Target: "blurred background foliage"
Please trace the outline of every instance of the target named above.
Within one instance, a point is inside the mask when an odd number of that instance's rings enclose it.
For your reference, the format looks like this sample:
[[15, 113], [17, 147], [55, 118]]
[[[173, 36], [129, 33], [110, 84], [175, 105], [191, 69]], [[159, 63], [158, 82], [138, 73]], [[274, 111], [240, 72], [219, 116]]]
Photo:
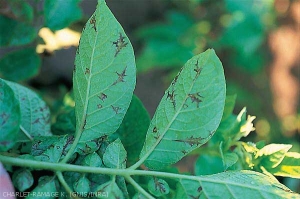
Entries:
[[[135, 50], [138, 74], [136, 94], [143, 102], [152, 116], [165, 90], [184, 63], [194, 55], [202, 52], [209, 48], [214, 48], [223, 64], [227, 83], [227, 94], [232, 95], [236, 94], [236, 105], [233, 112], [237, 114], [245, 105], [249, 114], [257, 116], [254, 122], [255, 130], [245, 139], [255, 142], [263, 140], [267, 143], [288, 143], [293, 145], [292, 151], [300, 151], [299, 69], [300, 65], [300, 1], [292, 0], [179, 0], [150, 1], [146, 0], [107, 0], [107, 3], [128, 34]], [[22, 83], [34, 88], [41, 94], [51, 107], [54, 122], [57, 114], [63, 112], [60, 108], [66, 99], [65, 94], [70, 92], [72, 85], [72, 72], [75, 53], [83, 26], [94, 10], [97, 2], [90, 0], [81, 1], [77, 0], [0, 0], [0, 77], [5, 79]]]

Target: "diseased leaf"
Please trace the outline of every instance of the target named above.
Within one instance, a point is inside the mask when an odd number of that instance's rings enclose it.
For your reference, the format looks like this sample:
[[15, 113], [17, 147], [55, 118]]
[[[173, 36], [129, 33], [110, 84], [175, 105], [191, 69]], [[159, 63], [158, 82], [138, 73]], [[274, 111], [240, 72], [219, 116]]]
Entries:
[[118, 138], [117, 140], [110, 144], [108, 146], [103, 156], [103, 161], [105, 166], [111, 168], [122, 169], [126, 168], [126, 155], [127, 157], [126, 151], [121, 142]]
[[258, 151], [255, 157], [256, 159], [260, 159], [260, 164], [266, 168], [266, 169], [270, 168], [274, 168], [278, 166], [281, 162], [284, 159], [285, 155], [292, 146], [293, 145], [279, 144], [271, 144], [267, 145]]
[[[37, 30], [29, 24], [27, 23], [19, 22], [17, 21], [2, 15], [0, 15], [0, 26], [2, 31], [0, 31], [0, 46], [15, 46], [28, 44], [34, 40], [37, 36]], [[24, 67], [25, 65], [21, 66]]]
[[56, 198], [56, 194], [52, 194], [55, 193], [58, 191], [56, 186], [55, 177], [45, 176], [44, 176], [39, 179], [39, 181], [38, 186], [31, 191], [32, 194], [28, 194], [28, 195], [27, 199], [38, 199], [43, 198], [47, 199], [54, 198], [52, 199]]
[[211, 138], [218, 126], [221, 119], [225, 101], [225, 80], [222, 65], [215, 53], [214, 50], [207, 50], [207, 51], [190, 59], [175, 78], [163, 97], [150, 124], [144, 146], [140, 155], [140, 162], [144, 162], [147, 167], [151, 169], [160, 169], [175, 163], [191, 151], [207, 142]]
[[169, 186], [166, 181], [162, 179], [152, 178], [151, 178], [148, 183], [148, 189], [150, 193], [157, 197], [158, 197], [168, 194], [170, 190]]
[[3, 76], [5, 79], [13, 81], [21, 81], [26, 80], [38, 74], [38, 71], [40, 67], [41, 63], [41, 59], [37, 53], [36, 54], [35, 48], [26, 48], [16, 51], [10, 52], [0, 59], [0, 76]]
[[295, 152], [287, 152], [284, 157], [284, 158], [279, 165], [274, 168], [267, 168], [268, 172], [272, 173], [273, 175], [280, 176], [295, 178], [296, 178], [300, 179], [300, 154]]
[[108, 182], [103, 184], [98, 187], [96, 193], [97, 198], [108, 198], [108, 197], [112, 199], [124, 199], [124, 196], [122, 192], [118, 186], [117, 186], [116, 182], [112, 181], [110, 181]]
[[123, 144], [127, 152], [127, 164], [131, 165], [137, 161], [144, 142], [145, 141], [146, 133], [150, 123], [150, 118], [148, 113], [140, 100], [134, 95], [133, 96], [133, 97], [127, 112], [121, 125], [117, 131], [116, 132], [117, 136], [119, 137]]
[[22, 170], [18, 170], [13, 173], [12, 180], [14, 185], [18, 190], [22, 192], [29, 188], [33, 185], [34, 180], [32, 175], [30, 171], [27, 169], [20, 169]]
[[50, 28], [52, 30], [57, 30], [62, 29], [69, 26], [72, 23], [82, 18], [82, 13], [79, 6], [79, 2], [82, 0], [45, 0], [44, 7], [45, 26]]
[[122, 28], [106, 5], [104, 1], [100, 0], [96, 10], [86, 24], [81, 36], [80, 44], [77, 53], [75, 61], [75, 66], [73, 78], [74, 86], [74, 95], [76, 104], [75, 108], [76, 120], [76, 128], [77, 136], [81, 136], [80, 140], [83, 142], [114, 133], [119, 127], [129, 106], [132, 96], [135, 83], [135, 76], [136, 71], [133, 50], [129, 40], [125, 34]]
[[220, 198], [224, 199], [235, 198], [251, 199], [256, 198], [256, 199], [275, 198], [297, 198], [300, 196], [298, 194], [294, 193], [286, 187], [278, 182], [275, 178], [271, 178], [263, 174], [251, 171], [229, 171], [221, 173], [208, 176], [195, 177], [195, 180], [179, 180], [177, 187], [176, 199], [187, 198], [187, 199], [200, 198]]
[[14, 94], [13, 90], [6, 84], [4, 80], [0, 79], [0, 133], [0, 151], [6, 151], [12, 148], [16, 142], [18, 135], [19, 128], [21, 120], [21, 116], [19, 103]]
[[21, 120], [20, 131], [18, 135], [17, 142], [23, 142], [30, 141], [36, 136], [48, 136], [52, 135], [50, 128], [50, 111], [48, 107], [44, 101], [35, 93], [29, 89], [21, 85], [12, 82], [6, 81], [7, 84], [13, 89], [15, 96], [18, 100], [20, 104], [21, 112]]

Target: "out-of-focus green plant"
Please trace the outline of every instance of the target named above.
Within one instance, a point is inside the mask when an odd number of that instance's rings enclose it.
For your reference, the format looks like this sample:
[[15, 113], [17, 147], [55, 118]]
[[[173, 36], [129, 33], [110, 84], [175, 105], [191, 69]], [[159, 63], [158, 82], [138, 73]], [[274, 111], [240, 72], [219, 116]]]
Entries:
[[[37, 44], [41, 43], [41, 39], [38, 35], [39, 31], [42, 27], [47, 27], [52, 31], [60, 30], [68, 26], [82, 17], [82, 12], [78, 5], [81, 0], [69, 0], [65, 1], [59, 0], [31, 1], [23, 0], [25, 1], [15, 0], [5, 0], [0, 2], [2, 7], [0, 14], [0, 47], [14, 47], [13, 51], [6, 54], [0, 58], [0, 77], [14, 81], [22, 81], [27, 80], [38, 74], [39, 69], [41, 65], [41, 57], [37, 54], [35, 49]], [[39, 6], [43, 7], [40, 10]]]
[[144, 48], [137, 60], [138, 71], [142, 72], [155, 67], [180, 67], [187, 59], [209, 47], [214, 47], [220, 52], [225, 51], [230, 60], [230, 66], [236, 66], [241, 67], [250, 72], [256, 72], [263, 68], [265, 52], [260, 48], [266, 38], [266, 33], [274, 24], [273, 1], [246, 1], [242, 3], [235, 1], [228, 0], [211, 2], [206, 0], [202, 1], [191, 1], [188, 6], [181, 5], [189, 3], [181, 0], [181, 2], [173, 1], [187, 9], [180, 12], [178, 8], [176, 11], [170, 11], [166, 13], [166, 22], [162, 23], [144, 26], [137, 31], [137, 36], [145, 42]]

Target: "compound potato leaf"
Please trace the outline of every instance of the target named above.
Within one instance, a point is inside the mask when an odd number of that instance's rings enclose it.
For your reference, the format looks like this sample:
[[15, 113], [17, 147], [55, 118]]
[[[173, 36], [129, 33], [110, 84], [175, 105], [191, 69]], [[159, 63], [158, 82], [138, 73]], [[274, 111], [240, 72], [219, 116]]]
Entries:
[[37, 53], [36, 54], [35, 48], [25, 48], [25, 49], [14, 51], [5, 55], [5, 56], [0, 59], [0, 75], [4, 77], [5, 79], [13, 81], [21, 81], [26, 80], [38, 74], [39, 69], [41, 64], [41, 59]]
[[171, 164], [174, 164], [191, 151], [207, 142], [212, 136], [220, 123], [225, 103], [225, 79], [222, 65], [214, 51], [211, 49], [194, 57], [187, 62], [180, 72], [175, 78], [163, 97], [150, 124], [147, 134], [145, 143], [141, 153], [139, 163], [144, 162], [147, 167], [151, 169], [161, 169]]
[[50, 111], [48, 107], [44, 101], [35, 93], [29, 89], [21, 85], [12, 82], [6, 81], [7, 84], [13, 89], [15, 96], [18, 100], [20, 104], [21, 112], [21, 122], [19, 135], [16, 141], [23, 142], [30, 141], [36, 136], [48, 136], [52, 135], [50, 129]]
[[73, 76], [74, 88], [76, 123], [76, 130], [77, 136], [81, 136], [80, 140], [84, 142], [106, 135], [110, 135], [118, 129], [123, 119], [131, 101], [136, 79], [136, 70], [133, 49], [121, 26], [115, 18], [103, 0], [99, 0], [97, 8], [95, 12], [87, 22], [81, 36], [80, 42], [75, 61], [75, 67]]
[[21, 115], [19, 103], [14, 94], [13, 90], [8, 86], [4, 80], [0, 79], [0, 127], [1, 131], [0, 136], [0, 151], [6, 151], [13, 147], [16, 142], [18, 135], [21, 119]]
[[221, 173], [208, 176], [203, 176], [198, 178], [194, 180], [184, 180], [182, 179], [178, 182], [177, 187], [176, 199], [188, 198], [186, 199], [201, 198], [219, 198], [225, 199], [234, 198], [252, 199], [254, 198], [258, 199], [273, 198], [298, 198], [298, 195], [290, 190], [286, 187], [278, 182], [275, 178], [271, 178], [263, 174], [251, 171], [230, 171]]
[[44, 7], [45, 26], [50, 28], [52, 30], [58, 30], [64, 28], [68, 26], [72, 23], [82, 18], [82, 13], [79, 6], [79, 2], [82, 0], [45, 0]]

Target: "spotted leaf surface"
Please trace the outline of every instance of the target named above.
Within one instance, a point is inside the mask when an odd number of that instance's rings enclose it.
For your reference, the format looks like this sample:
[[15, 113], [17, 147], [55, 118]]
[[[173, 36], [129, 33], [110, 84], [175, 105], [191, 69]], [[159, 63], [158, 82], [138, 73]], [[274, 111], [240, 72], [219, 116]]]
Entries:
[[21, 123], [20, 128], [19, 135], [17, 139], [19, 141], [27, 141], [31, 140], [36, 136], [47, 136], [51, 135], [50, 128], [50, 111], [48, 107], [44, 101], [35, 93], [29, 89], [16, 83], [5, 81], [12, 89], [14, 93], [20, 104], [21, 112]]
[[79, 134], [81, 141], [88, 141], [105, 135], [109, 135], [115, 132], [120, 125], [129, 106], [135, 85], [136, 73], [135, 62], [133, 50], [129, 40], [121, 26], [115, 18], [103, 0], [99, 0], [97, 8], [95, 12], [88, 21], [85, 26], [81, 37], [79, 47], [77, 51], [75, 62], [75, 67], [73, 77], [74, 87], [76, 123], [77, 134]]
[[214, 51], [215, 50], [209, 50], [199, 55], [195, 56], [187, 62], [166, 91], [158, 107], [149, 127], [144, 146], [140, 155], [140, 161], [144, 161], [145, 165], [151, 169], [160, 169], [177, 162], [188, 153], [207, 142], [212, 136], [220, 123], [225, 103], [225, 79], [222, 65]]
[[21, 119], [20, 108], [19, 104], [16, 98], [15, 97], [13, 90], [8, 86], [4, 80], [0, 79], [0, 152], [2, 151], [6, 151], [13, 147], [16, 142], [16, 138], [17, 138]]
[[229, 171], [221, 173], [208, 176], [199, 177], [195, 177], [194, 180], [185, 180], [181, 179], [178, 183], [176, 189], [177, 193], [175, 198], [178, 199], [185, 198], [189, 199], [200, 198], [219, 198], [226, 199], [239, 198], [250, 199], [254, 198], [259, 199], [292, 198], [299, 198], [299, 195], [293, 192], [283, 185], [278, 182], [275, 178], [271, 178], [263, 174], [251, 171]]

